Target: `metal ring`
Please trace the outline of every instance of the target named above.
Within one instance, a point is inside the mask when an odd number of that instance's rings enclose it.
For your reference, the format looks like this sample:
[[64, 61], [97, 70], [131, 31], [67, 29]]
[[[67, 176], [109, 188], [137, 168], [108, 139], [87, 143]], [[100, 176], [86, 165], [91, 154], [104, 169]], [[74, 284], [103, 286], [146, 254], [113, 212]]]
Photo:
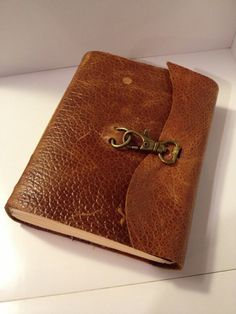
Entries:
[[126, 133], [128, 130], [129, 129], [122, 127], [117, 128], [115, 129], [119, 131], [123, 131], [125, 132], [123, 136], [123, 142], [120, 144], [116, 144], [116, 140], [114, 138], [110, 138], [110, 140], [109, 140], [112, 146], [112, 147], [116, 148], [120, 148], [124, 147], [129, 144], [132, 138], [131, 135], [128, 134], [128, 138]]
[[168, 146], [169, 145], [167, 144], [175, 146], [171, 152], [171, 158], [169, 159], [164, 158], [164, 156], [165, 152], [157, 154], [162, 162], [166, 164], [174, 164], [176, 161], [179, 155], [181, 148], [179, 144], [175, 141], [171, 140], [168, 140], [163, 142], [167, 148]]

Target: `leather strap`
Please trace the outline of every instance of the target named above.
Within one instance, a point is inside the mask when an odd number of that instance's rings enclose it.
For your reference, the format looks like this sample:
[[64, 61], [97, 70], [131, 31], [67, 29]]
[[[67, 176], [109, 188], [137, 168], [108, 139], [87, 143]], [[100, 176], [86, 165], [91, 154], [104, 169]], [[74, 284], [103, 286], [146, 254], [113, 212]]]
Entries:
[[172, 107], [168, 118], [165, 124], [160, 137], [161, 140], [174, 139], [181, 144], [182, 148], [181, 156], [177, 163], [172, 165], [165, 165], [154, 155], [150, 154], [136, 168], [129, 185], [126, 197], [126, 213], [128, 229], [132, 245], [135, 248], [174, 262], [177, 268], [181, 268], [183, 264], [191, 222], [193, 207], [199, 175], [213, 111], [216, 100], [218, 89], [217, 84], [209, 78], [185, 68], [168, 62], [169, 71], [173, 90]]

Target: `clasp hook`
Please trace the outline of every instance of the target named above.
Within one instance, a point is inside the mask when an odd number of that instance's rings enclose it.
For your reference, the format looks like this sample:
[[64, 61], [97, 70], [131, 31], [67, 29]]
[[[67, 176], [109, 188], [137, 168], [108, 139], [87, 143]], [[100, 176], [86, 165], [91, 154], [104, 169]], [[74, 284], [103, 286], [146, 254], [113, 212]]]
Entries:
[[[116, 130], [124, 132], [123, 137], [123, 141], [121, 144], [117, 144], [115, 139], [111, 137], [110, 142], [113, 148], [126, 148], [128, 149], [144, 151], [152, 153], [157, 154], [162, 162], [166, 164], [171, 164], [175, 163], [181, 151], [181, 147], [175, 140], [157, 141], [154, 140], [149, 137], [146, 129], [143, 134], [133, 130], [130, 130], [124, 127], [117, 127]], [[139, 144], [134, 145], [130, 145], [132, 140], [136, 142], [141, 141]]]

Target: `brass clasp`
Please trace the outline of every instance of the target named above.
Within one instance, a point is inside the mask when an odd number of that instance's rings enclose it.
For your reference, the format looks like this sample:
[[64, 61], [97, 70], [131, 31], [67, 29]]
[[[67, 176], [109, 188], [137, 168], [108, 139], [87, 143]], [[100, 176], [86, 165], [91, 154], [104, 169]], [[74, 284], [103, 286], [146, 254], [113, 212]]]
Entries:
[[[174, 140], [159, 141], [155, 141], [149, 137], [146, 129], [143, 134], [136, 131], [132, 130], [122, 127], [117, 127], [116, 130], [124, 132], [123, 137], [123, 143], [117, 144], [115, 139], [111, 137], [110, 142], [113, 148], [124, 148], [128, 149], [137, 150], [153, 153], [158, 155], [161, 161], [166, 164], [174, 164], [179, 156], [181, 150], [181, 146]], [[136, 144], [130, 144], [134, 142]]]

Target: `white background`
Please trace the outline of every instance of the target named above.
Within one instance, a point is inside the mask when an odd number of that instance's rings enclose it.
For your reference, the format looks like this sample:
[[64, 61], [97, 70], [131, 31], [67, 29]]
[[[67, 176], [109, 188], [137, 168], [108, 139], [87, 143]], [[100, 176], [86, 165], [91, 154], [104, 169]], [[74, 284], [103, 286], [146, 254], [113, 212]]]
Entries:
[[25, 166], [73, 74], [75, 67], [0, 78], [0, 295], [0, 313], [180, 313], [235, 313], [236, 305], [235, 293], [236, 289], [236, 202], [235, 198], [236, 172], [235, 156], [236, 148], [236, 42], [232, 43], [235, 30], [235, 1], [136, 1], [104, 1], [0, 1], [1, 28], [0, 70], [3, 75], [78, 64], [81, 54], [88, 49], [106, 50], [126, 56], [143, 57], [139, 60], [162, 66], [169, 60], [180, 64], [212, 77], [219, 84], [220, 90], [201, 176], [185, 267], [182, 271], [163, 270], [140, 261], [99, 248], [20, 225], [9, 219], [3, 208], [6, 201]]
[[29, 72], [47, 69], [77, 65], [85, 52], [89, 50], [103, 50], [129, 57], [141, 57], [201, 51], [205, 50], [227, 48], [231, 46], [236, 26], [236, 0], [230, 0], [21, 0], [0, 0], [0, 76], [12, 74]]

